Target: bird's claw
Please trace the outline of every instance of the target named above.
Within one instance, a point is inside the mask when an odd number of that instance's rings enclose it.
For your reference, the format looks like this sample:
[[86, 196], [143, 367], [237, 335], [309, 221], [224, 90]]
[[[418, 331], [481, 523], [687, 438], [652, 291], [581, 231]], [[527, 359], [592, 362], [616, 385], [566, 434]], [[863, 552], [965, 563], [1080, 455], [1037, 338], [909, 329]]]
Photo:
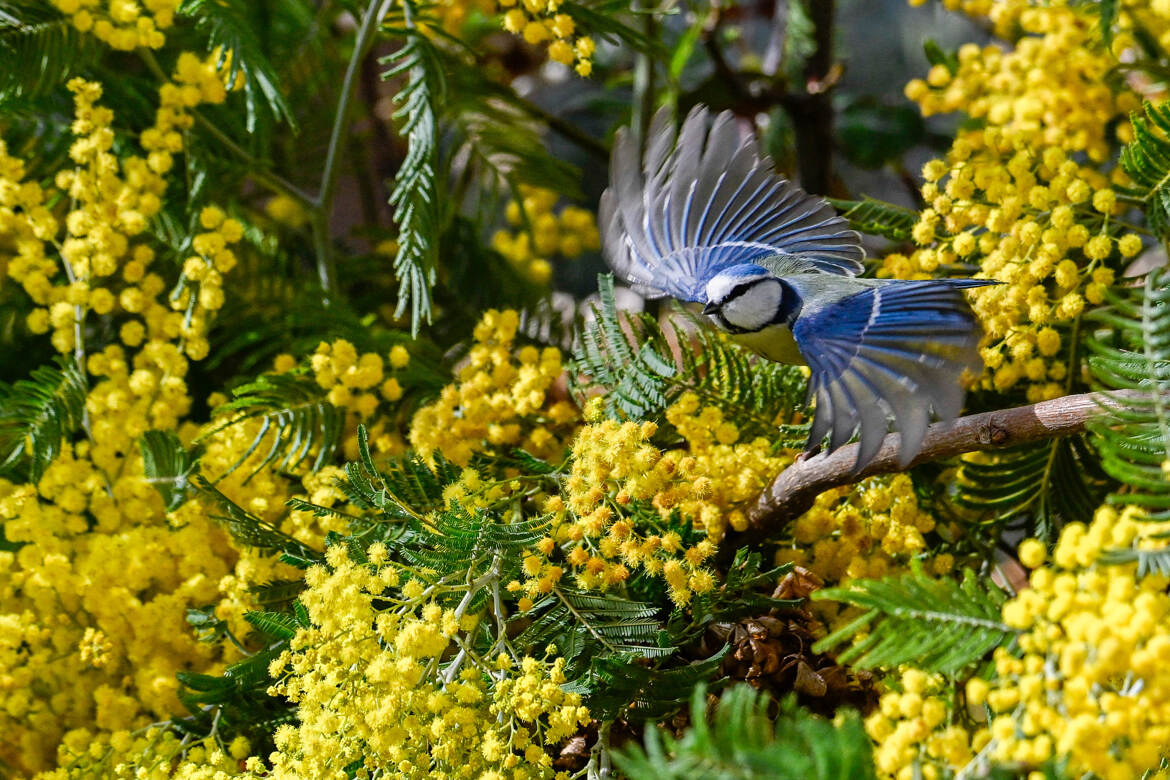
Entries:
[[794, 459], [794, 465], [801, 463], [821, 453], [821, 446], [819, 445], [811, 449], [807, 449], [800, 452]]

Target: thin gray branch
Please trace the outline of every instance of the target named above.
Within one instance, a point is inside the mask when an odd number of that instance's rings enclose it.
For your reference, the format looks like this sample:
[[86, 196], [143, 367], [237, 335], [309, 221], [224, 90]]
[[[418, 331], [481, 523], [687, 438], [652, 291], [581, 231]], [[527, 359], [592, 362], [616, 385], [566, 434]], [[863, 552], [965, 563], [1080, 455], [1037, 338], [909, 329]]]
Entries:
[[918, 464], [949, 458], [968, 452], [996, 449], [1083, 432], [1089, 419], [1107, 413], [1128, 396], [1135, 395], [1131, 390], [1108, 393], [1088, 393], [1068, 396], [1031, 405], [965, 416], [951, 422], [934, 424], [928, 429], [921, 452], [906, 467], [899, 463], [900, 434], [888, 434], [875, 458], [859, 470], [855, 470], [858, 444], [847, 445], [830, 454], [820, 454], [796, 463], [779, 474], [760, 496], [749, 513], [749, 527], [745, 531], [729, 535], [720, 547], [731, 550], [774, 534], [812, 506], [817, 496], [829, 489], [856, 482], [873, 475], [899, 472]]

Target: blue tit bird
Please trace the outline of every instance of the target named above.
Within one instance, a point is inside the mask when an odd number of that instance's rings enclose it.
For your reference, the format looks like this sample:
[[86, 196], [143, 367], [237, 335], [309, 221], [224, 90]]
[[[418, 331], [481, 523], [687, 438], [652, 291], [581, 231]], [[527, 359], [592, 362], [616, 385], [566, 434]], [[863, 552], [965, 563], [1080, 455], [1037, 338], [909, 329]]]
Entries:
[[962, 371], [980, 369], [978, 343], [982, 333], [962, 290], [994, 283], [975, 279], [907, 281], [855, 278], [864, 268], [859, 235], [823, 200], [809, 195], [774, 172], [770, 159], [759, 155], [754, 137], [743, 138], [730, 111], [712, 117], [704, 107], [692, 109], [676, 136], [668, 111], [659, 111], [649, 125], [644, 163], [639, 165], [639, 149], [623, 129], [616, 138], [610, 169], [610, 185], [601, 198], [599, 218], [606, 258], [616, 275], [647, 297], [669, 296], [703, 305], [702, 313], [731, 338], [771, 361], [809, 365], [809, 398], [817, 401], [807, 449], [815, 450], [827, 436], [830, 453], [859, 434], [858, 470], [876, 455], [892, 420], [901, 434], [900, 461], [906, 466], [919, 451], [932, 415], [947, 421], [957, 417], [963, 404]]

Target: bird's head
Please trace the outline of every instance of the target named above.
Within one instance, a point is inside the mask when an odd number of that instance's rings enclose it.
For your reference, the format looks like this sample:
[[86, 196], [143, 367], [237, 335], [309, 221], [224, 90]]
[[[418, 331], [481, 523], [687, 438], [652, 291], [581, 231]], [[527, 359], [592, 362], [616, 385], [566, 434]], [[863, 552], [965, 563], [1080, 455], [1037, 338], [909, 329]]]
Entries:
[[711, 317], [712, 321], [722, 329], [734, 333], [755, 332], [775, 322], [780, 311], [783, 295], [783, 284], [765, 268], [752, 264], [741, 264], [724, 270], [711, 278], [706, 285], [707, 302], [702, 313]]

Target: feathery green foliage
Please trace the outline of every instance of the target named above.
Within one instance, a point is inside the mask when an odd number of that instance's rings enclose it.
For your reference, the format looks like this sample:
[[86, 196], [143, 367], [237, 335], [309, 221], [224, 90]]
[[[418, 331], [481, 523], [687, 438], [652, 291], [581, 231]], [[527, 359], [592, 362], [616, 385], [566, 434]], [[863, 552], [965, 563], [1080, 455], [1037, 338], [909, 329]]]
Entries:
[[838, 656], [838, 662], [864, 668], [882, 667], [892, 668], [904, 663], [913, 663], [916, 668], [948, 674], [954, 674], [983, 658], [988, 652], [1011, 641], [1017, 632], [1001, 622], [1000, 607], [1007, 596], [991, 583], [965, 569], [961, 582], [951, 578], [931, 578], [916, 567], [911, 573], [876, 580], [854, 580], [848, 586], [817, 590], [811, 597], [815, 600], [833, 600], [868, 609], [863, 615], [818, 642], [814, 647], [814, 652], [826, 652], [862, 632], [867, 634]]
[[386, 79], [404, 76], [403, 86], [394, 98], [398, 106], [394, 117], [407, 141], [407, 155], [397, 173], [389, 200], [394, 209], [394, 221], [398, 228], [398, 252], [393, 265], [400, 284], [396, 316], [409, 312], [412, 333], [417, 333], [422, 323], [431, 321], [431, 293], [436, 277], [436, 240], [441, 219], [440, 182], [437, 174], [438, 118], [445, 88], [442, 66], [433, 45], [414, 25], [414, 2], [407, 0], [402, 7], [406, 16], [402, 27], [384, 29], [403, 38], [403, 46], [380, 61], [389, 68], [381, 76]]
[[644, 748], [635, 742], [613, 754], [618, 769], [632, 780], [863, 780], [875, 777], [870, 742], [856, 713], [847, 713], [840, 723], [827, 721], [799, 708], [791, 697], [783, 702], [778, 718], [770, 717], [771, 698], [747, 685], [737, 685], [725, 691], [709, 717], [706, 686], [698, 684], [691, 697], [690, 726], [680, 739], [659, 728], [647, 728]]
[[646, 664], [631, 663], [630, 657], [622, 654], [595, 657], [586, 673], [574, 683], [574, 688], [586, 693], [586, 701], [592, 713], [600, 720], [615, 720], [620, 718], [633, 722], [644, 722], [662, 719], [684, 707], [687, 693], [697, 685], [715, 678], [729, 649], [725, 647], [711, 657], [683, 665], [669, 665], [673, 657]]
[[184, 0], [178, 12], [195, 20], [197, 27], [208, 35], [208, 50], [221, 47], [217, 67], [227, 70], [227, 83], [234, 83], [238, 75], [243, 74], [246, 112], [246, 127], [249, 133], [256, 131], [261, 106], [269, 111], [274, 118], [286, 121], [295, 128], [295, 120], [286, 101], [275, 69], [260, 46], [259, 35], [250, 16], [248, 3], [243, 0]]
[[482, 69], [441, 51], [448, 96], [443, 106], [443, 120], [455, 132], [452, 147], [446, 155], [452, 178], [457, 181], [471, 173], [479, 188], [466, 191], [459, 200], [473, 209], [478, 221], [487, 222], [497, 215], [506, 193], [516, 191], [520, 185], [548, 188], [570, 197], [580, 196], [580, 172], [576, 167], [553, 155], [546, 147], [541, 136], [542, 127], [515, 92], [486, 77]]
[[560, 2], [559, 10], [571, 16], [577, 24], [598, 37], [615, 44], [623, 44], [633, 50], [659, 58], [666, 57], [666, 52], [661, 42], [622, 20], [617, 16], [630, 10], [629, 0], [589, 0], [585, 2]]
[[881, 236], [896, 241], [910, 241], [913, 225], [918, 221], [918, 212], [906, 208], [867, 197], [863, 200], [855, 201], [830, 198], [829, 202], [840, 211], [854, 229], [865, 234]]
[[380, 511], [386, 519], [393, 521], [406, 521], [446, 507], [443, 492], [445, 487], [458, 479], [460, 470], [440, 458], [431, 466], [413, 453], [399, 458], [393, 458], [382, 469], [375, 465], [368, 446], [368, 432], [364, 425], [359, 425], [357, 435], [360, 461], [345, 464], [346, 478], [336, 484], [358, 508]]
[[[288, 470], [308, 461], [314, 472], [330, 461], [339, 444], [344, 427], [344, 411], [336, 408], [325, 399], [324, 392], [312, 378], [298, 371], [284, 374], [264, 374], [255, 381], [235, 389], [232, 400], [216, 409], [215, 414], [231, 415], [226, 420], [203, 435], [201, 441], [230, 427], [252, 420], [259, 420], [261, 425], [247, 450], [220, 478], [235, 471], [255, 452], [262, 451], [264, 456], [251, 472], [250, 477], [269, 464], [276, 463], [278, 468]], [[267, 440], [267, 450], [260, 450]]]
[[183, 504], [188, 495], [191, 475], [198, 465], [201, 449], [197, 446], [189, 450], [185, 448], [176, 434], [170, 431], [159, 431], [151, 430], [143, 434], [139, 441], [145, 476], [162, 497], [168, 511], [172, 511]]
[[984, 522], [996, 525], [1026, 523], [1030, 535], [1054, 540], [1064, 525], [1070, 522], [1089, 522], [1106, 488], [1107, 477], [1101, 470], [1096, 455], [1080, 435], [1023, 445], [997, 452], [990, 462], [964, 461], [960, 468], [956, 504], [984, 514]]
[[1170, 546], [1154, 549], [1138, 549], [1124, 548], [1108, 550], [1101, 554], [1098, 560], [1105, 564], [1114, 565], [1137, 563], [1136, 573], [1139, 578], [1153, 575], [1170, 576]]
[[48, 94], [96, 61], [98, 50], [94, 40], [78, 31], [72, 23], [44, 0], [0, 0], [0, 108], [8, 111]]
[[1144, 201], [1145, 215], [1150, 227], [1164, 240], [1170, 233], [1170, 122], [1170, 102], [1155, 104], [1147, 101], [1143, 106], [1144, 116], [1135, 111], [1129, 116], [1135, 139], [1122, 150], [1119, 164], [1136, 184], [1133, 193]]
[[281, 640], [291, 639], [299, 628], [308, 627], [299, 622], [295, 614], [269, 611], [249, 611], [244, 616], [246, 621], [262, 634]]
[[1099, 328], [1085, 340], [1089, 354], [1088, 362], [1096, 382], [1101, 389], [1124, 393], [1104, 403], [1107, 413], [1092, 420], [1088, 424], [1106, 472], [1128, 487], [1125, 493], [1109, 497], [1112, 502], [1140, 505], [1148, 510], [1153, 519], [1170, 520], [1170, 482], [1163, 471], [1163, 463], [1170, 460], [1170, 282], [1170, 270], [1157, 269], [1149, 273], [1142, 285], [1109, 292], [1109, 306], [1087, 316]]
[[212, 516], [223, 524], [234, 539], [243, 546], [271, 553], [279, 553], [285, 562], [307, 566], [321, 561], [323, 557], [319, 552], [237, 505], [203, 476], [197, 474], [192, 481], [193, 486], [225, 514]]
[[807, 426], [777, 426], [774, 419], [802, 405], [806, 384], [799, 368], [756, 359], [750, 352], [709, 329], [700, 326], [689, 344], [690, 335], [676, 326], [670, 335], [649, 315], [623, 315], [617, 311], [612, 275], [599, 276], [600, 306], [594, 306], [594, 321], [581, 332], [573, 372], [581, 394], [594, 389], [602, 390], [607, 415], [621, 419], [655, 419], [684, 391], [695, 391], [702, 403], [716, 406], [739, 427], [742, 437], [764, 436], [774, 440], [777, 446], [800, 446], [806, 437]]
[[647, 316], [628, 316], [623, 319], [632, 332], [629, 336], [623, 329], [623, 320], [615, 305], [613, 275], [600, 275], [598, 279], [600, 306], [594, 306], [594, 323], [582, 331], [573, 374], [583, 373], [587, 376], [582, 388], [601, 387], [605, 392], [603, 397], [607, 414], [613, 418], [646, 419], [660, 415], [669, 404], [671, 383], [679, 372], [672, 356], [664, 333], [654, 320]]
[[516, 646], [536, 652], [551, 644], [557, 646], [558, 654], [566, 659], [566, 673], [571, 679], [582, 673], [594, 658], [618, 655], [630, 661], [637, 658], [655, 658], [670, 655], [676, 651], [675, 646], [659, 646], [658, 642], [663, 622], [657, 617], [661, 611], [658, 605], [628, 600], [612, 595], [598, 595], [567, 588], [555, 588], [553, 593], [536, 602], [530, 610], [515, 617], [513, 623], [527, 625], [515, 639]]
[[[180, 683], [179, 699], [190, 715], [170, 720], [169, 725], [181, 733], [201, 737], [211, 734], [230, 739], [241, 734], [260, 745], [271, 744], [271, 733], [277, 726], [294, 720], [296, 709], [290, 701], [267, 694], [271, 681], [267, 668], [288, 646], [297, 629], [309, 625], [303, 609], [290, 614], [271, 612], [250, 612], [244, 615], [262, 646], [261, 650], [227, 666], [220, 675], [180, 672], [177, 676]], [[239, 647], [243, 647], [211, 610], [188, 610], [188, 623], [197, 631], [212, 632], [205, 638], [218, 640], [224, 634]]]
[[26, 472], [34, 484], [61, 450], [62, 442], [83, 424], [85, 412], [86, 379], [73, 359], [60, 357], [55, 359], [55, 365], [45, 365], [34, 370], [29, 378], [9, 385], [0, 382], [0, 475]]

